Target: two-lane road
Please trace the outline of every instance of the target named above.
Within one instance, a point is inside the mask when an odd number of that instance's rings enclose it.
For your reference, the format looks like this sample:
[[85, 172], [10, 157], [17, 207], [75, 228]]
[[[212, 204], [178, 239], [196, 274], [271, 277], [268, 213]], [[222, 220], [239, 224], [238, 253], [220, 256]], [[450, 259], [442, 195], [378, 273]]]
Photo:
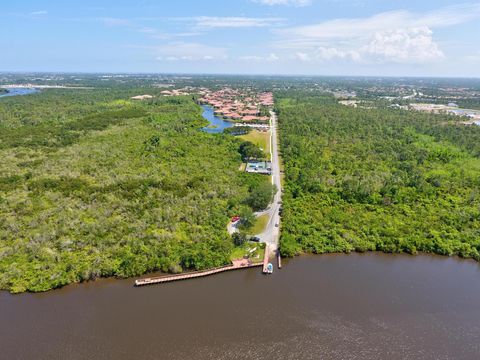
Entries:
[[262, 213], [268, 213], [270, 216], [269, 221], [264, 232], [258, 235], [261, 241], [269, 244], [269, 248], [273, 251], [278, 248], [280, 232], [280, 217], [279, 212], [281, 205], [281, 198], [282, 194], [281, 187], [280, 164], [278, 150], [277, 123], [277, 116], [272, 110], [270, 113], [270, 126], [271, 130], [270, 145], [270, 152], [272, 164], [272, 174], [271, 179], [276, 188], [276, 192], [274, 196], [273, 202], [267, 211]]

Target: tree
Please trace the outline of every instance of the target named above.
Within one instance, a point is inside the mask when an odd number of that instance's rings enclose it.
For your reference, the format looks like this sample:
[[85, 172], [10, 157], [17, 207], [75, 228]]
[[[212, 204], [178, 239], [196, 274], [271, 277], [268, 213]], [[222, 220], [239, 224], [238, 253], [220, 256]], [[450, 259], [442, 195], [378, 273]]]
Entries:
[[242, 206], [239, 212], [240, 219], [239, 226], [240, 230], [245, 230], [251, 228], [254, 224], [256, 220], [256, 218], [253, 212], [250, 208], [246, 206]]
[[239, 151], [244, 161], [247, 161], [251, 159], [261, 159], [265, 156], [264, 155], [263, 151], [256, 145], [251, 142], [247, 141], [245, 141], [240, 144]]
[[245, 234], [240, 232], [235, 232], [234, 234], [233, 232], [232, 238], [235, 246], [240, 246], [244, 244], [247, 240], [247, 238]]
[[[470, 195], [479, 187], [480, 170], [480, 127], [459, 125], [458, 120], [445, 115], [400, 111], [372, 103], [370, 108], [340, 106], [332, 96], [295, 91], [276, 92], [277, 107], [279, 111], [280, 143], [285, 171], [281, 244], [281, 253], [290, 256], [305, 251], [314, 253], [360, 251], [409, 252], [432, 252], [445, 255], [458, 255], [479, 260], [480, 239], [478, 235], [480, 200]], [[250, 186], [251, 193], [245, 203], [257, 209], [257, 190]]]
[[233, 126], [235, 127], [226, 128], [222, 131], [226, 134], [229, 134], [234, 136], [243, 135], [247, 134], [251, 132], [252, 128], [248, 126]]
[[265, 182], [258, 185], [257, 187], [253, 188], [250, 194], [246, 200], [246, 204], [250, 206], [254, 211], [258, 211], [266, 209], [269, 205], [272, 200], [274, 193], [276, 189], [274, 185], [269, 182]]

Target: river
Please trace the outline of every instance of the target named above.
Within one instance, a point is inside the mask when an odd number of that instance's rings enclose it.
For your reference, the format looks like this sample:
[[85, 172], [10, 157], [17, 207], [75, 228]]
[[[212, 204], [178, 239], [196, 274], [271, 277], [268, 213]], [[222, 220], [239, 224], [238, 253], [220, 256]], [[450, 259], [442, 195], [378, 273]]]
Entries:
[[2, 94], [0, 94], [0, 98], [2, 97], [6, 97], [17, 96], [33, 94], [34, 93], [38, 92], [40, 91], [34, 88], [10, 88], [6, 90], [8, 90], [8, 93]]
[[66, 287], [62, 289], [39, 294], [12, 295], [0, 292], [0, 358], [7, 359], [276, 359], [480, 359], [480, 264], [470, 261], [432, 256], [420, 256], [369, 254], [346, 255], [305, 256], [284, 262], [284, 268], [269, 276], [262, 275], [258, 269], [243, 270], [195, 280], [136, 288], [132, 286], [134, 280], [104, 280]]
[[206, 105], [202, 105], [203, 112], [202, 115], [205, 119], [209, 121], [211, 127], [206, 127], [202, 129], [204, 132], [213, 133], [222, 133], [225, 128], [233, 127], [233, 123], [224, 120], [220, 117], [214, 115], [214, 109], [210, 106]]

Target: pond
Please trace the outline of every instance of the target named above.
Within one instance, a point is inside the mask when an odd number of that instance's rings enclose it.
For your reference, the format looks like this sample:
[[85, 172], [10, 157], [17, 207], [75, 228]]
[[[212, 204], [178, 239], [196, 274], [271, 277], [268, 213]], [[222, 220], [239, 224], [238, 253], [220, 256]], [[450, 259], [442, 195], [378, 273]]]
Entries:
[[214, 114], [214, 109], [210, 106], [206, 105], [202, 105], [203, 112], [202, 115], [204, 118], [210, 122], [210, 125], [202, 129], [204, 132], [211, 133], [222, 133], [225, 128], [233, 127], [234, 125], [232, 122], [226, 121], [220, 117]]
[[4, 94], [0, 94], [0, 98], [3, 97], [19, 96], [32, 94], [40, 91], [34, 88], [9, 88], [5, 90], [9, 91], [8, 92]]

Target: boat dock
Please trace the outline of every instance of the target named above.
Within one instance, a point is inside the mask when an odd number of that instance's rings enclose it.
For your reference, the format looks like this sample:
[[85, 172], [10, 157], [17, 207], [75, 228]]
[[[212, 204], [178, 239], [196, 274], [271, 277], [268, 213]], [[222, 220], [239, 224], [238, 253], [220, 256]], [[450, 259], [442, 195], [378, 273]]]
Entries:
[[[263, 262], [253, 262], [247, 259], [243, 259], [233, 260], [231, 265], [224, 266], [207, 270], [197, 271], [174, 275], [153, 277], [140, 279], [135, 280], [135, 286], [143, 286], [190, 279], [208, 276], [228, 271], [243, 269], [263, 266], [263, 274], [271, 274], [273, 271], [273, 265], [269, 262], [270, 258], [270, 250], [267, 243], [265, 251]], [[278, 267], [281, 268], [280, 257], [279, 252], [277, 252]]]
[[280, 251], [281, 250], [277, 249], [277, 259], [278, 269], [281, 269], [282, 268], [281, 257]]
[[270, 257], [270, 251], [269, 246], [270, 245], [266, 244], [264, 257], [263, 264], [263, 271], [261, 271], [265, 274], [271, 274], [273, 271], [272, 265], [269, 261]]
[[260, 262], [256, 263], [245, 260], [234, 260], [232, 265], [225, 266], [212, 269], [208, 270], [191, 272], [183, 274], [155, 277], [140, 279], [135, 280], [135, 286], [141, 286], [164, 283], [169, 282], [190, 279], [194, 278], [203, 277], [228, 271], [262, 266], [264, 264]]

